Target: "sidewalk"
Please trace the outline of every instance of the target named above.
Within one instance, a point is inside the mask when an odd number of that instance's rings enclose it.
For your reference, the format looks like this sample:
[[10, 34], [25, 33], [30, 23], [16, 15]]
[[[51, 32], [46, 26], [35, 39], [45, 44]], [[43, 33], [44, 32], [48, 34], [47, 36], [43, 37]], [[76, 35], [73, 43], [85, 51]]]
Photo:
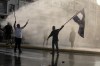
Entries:
[[[77, 47], [73, 48], [68, 47], [70, 48], [60, 49], [58, 50], [61, 52], [67, 52], [80, 53], [93, 54], [100, 54], [100, 49], [92, 48], [83, 48], [79, 47], [81, 48]], [[23, 43], [21, 47], [27, 49], [31, 49], [42, 50], [51, 51], [53, 49], [51, 48], [43, 47], [33, 46], [29, 46], [25, 44], [24, 45]], [[0, 47], [10, 47], [5, 45], [6, 44], [0, 43]], [[13, 44], [12, 49], [14, 46]]]

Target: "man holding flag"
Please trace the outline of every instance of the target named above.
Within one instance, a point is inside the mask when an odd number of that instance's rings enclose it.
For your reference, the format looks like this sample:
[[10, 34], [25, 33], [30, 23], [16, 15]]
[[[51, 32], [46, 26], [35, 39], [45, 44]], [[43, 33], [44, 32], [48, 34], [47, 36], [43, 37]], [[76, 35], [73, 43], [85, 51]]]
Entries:
[[85, 22], [85, 16], [84, 9], [82, 9], [82, 10], [78, 12], [65, 23], [64, 25], [70, 21], [72, 18], [79, 26], [78, 34], [82, 37], [84, 38], [84, 34]]
[[[52, 31], [50, 35], [48, 36], [47, 40], [48, 42], [48, 39], [52, 36], [53, 37], [52, 42], [52, 54], [54, 54], [55, 53], [54, 48], [54, 46], [56, 46], [57, 54], [59, 54], [58, 45], [58, 35], [60, 31], [64, 26], [64, 25], [70, 21], [72, 18], [79, 26], [78, 34], [82, 37], [84, 38], [84, 34], [85, 22], [85, 16], [84, 9], [83, 9], [77, 13], [71, 18], [63, 25], [62, 25], [60, 29], [55, 29], [55, 26], [52, 27]], [[81, 19], [80, 17], [81, 15]]]
[[64, 26], [63, 24], [61, 27], [62, 28], [56, 29], [55, 26], [52, 26], [52, 31], [48, 37], [47, 40], [52, 36], [52, 54], [56, 53], [55, 52], [54, 46], [55, 47], [56, 45], [56, 50], [58, 55], [59, 53], [58, 43], [59, 39], [58, 41], [58, 35], [60, 31]]

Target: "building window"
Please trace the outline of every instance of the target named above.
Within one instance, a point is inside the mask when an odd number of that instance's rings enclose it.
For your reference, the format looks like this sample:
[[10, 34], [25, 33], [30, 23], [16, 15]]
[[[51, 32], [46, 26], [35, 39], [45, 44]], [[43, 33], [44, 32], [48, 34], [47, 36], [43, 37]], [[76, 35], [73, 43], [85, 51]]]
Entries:
[[9, 12], [11, 12], [15, 10], [15, 5], [13, 4], [9, 4]]
[[7, 2], [5, 0], [4, 2], [0, 2], [0, 13], [7, 13]]

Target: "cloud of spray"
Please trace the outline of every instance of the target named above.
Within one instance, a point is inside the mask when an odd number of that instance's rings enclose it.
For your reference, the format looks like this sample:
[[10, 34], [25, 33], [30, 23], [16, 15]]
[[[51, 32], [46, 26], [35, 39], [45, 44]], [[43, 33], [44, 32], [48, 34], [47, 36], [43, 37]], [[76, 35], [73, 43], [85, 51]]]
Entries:
[[[30, 4], [20, 8], [20, 9], [15, 12], [16, 13], [17, 23], [20, 23], [22, 27], [26, 22], [28, 18], [29, 19], [29, 23], [25, 28], [24, 30], [23, 28], [23, 35], [25, 39], [25, 41], [31, 44], [32, 45], [37, 46], [41, 46], [43, 44], [45, 37], [47, 37], [50, 33], [53, 30], [51, 29], [54, 24], [57, 27], [55, 28], [59, 28], [69, 19], [78, 11], [83, 7], [85, 6], [78, 4], [81, 6], [77, 8], [76, 6], [75, 8], [74, 0], [38, 0], [38, 1], [31, 3]], [[71, 27], [74, 27], [75, 29], [76, 34], [76, 38], [75, 41], [76, 45], [81, 43], [82, 44], [78, 46], [80, 46], [88, 41], [86, 39], [82, 39], [77, 33], [78, 29], [78, 25], [74, 22], [73, 21], [72, 19], [70, 22], [65, 25], [65, 26], [61, 31], [59, 35], [59, 45], [64, 47], [65, 46], [70, 46], [69, 37], [71, 31]], [[14, 23], [14, 15], [12, 14], [10, 15], [9, 15], [6, 21], [6, 22], [8, 21], [12, 23], [13, 25]], [[49, 44], [51, 45], [51, 40], [50, 38]], [[76, 9], [78, 10], [75, 10]]]

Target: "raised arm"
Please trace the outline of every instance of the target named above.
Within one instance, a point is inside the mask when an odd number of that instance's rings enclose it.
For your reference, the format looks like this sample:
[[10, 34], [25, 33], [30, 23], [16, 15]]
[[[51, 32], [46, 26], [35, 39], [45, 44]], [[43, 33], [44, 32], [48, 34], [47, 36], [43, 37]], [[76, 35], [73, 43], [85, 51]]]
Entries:
[[14, 27], [15, 30], [16, 26], [16, 20], [13, 27]]
[[25, 28], [28, 23], [29, 19], [28, 19], [26, 23], [22, 28], [21, 26], [22, 29]]
[[60, 31], [64, 26], [63, 24], [59, 30]]

